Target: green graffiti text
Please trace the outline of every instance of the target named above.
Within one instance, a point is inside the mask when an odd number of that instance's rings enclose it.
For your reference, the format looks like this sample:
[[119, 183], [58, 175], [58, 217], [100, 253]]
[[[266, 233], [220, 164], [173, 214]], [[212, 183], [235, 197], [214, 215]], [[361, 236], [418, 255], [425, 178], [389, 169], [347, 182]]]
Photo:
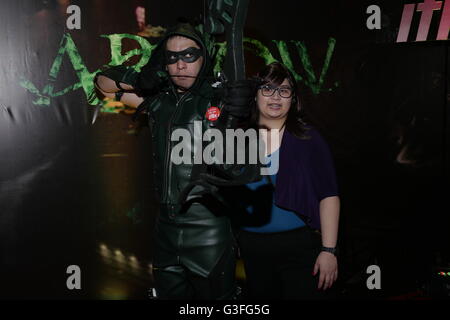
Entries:
[[[50, 106], [51, 99], [82, 88], [90, 105], [97, 105], [102, 102], [96, 97], [93, 79], [100, 69], [90, 72], [87, 68], [70, 34], [66, 32], [61, 41], [60, 46], [49, 72], [49, 83], [40, 90], [30, 81], [22, 77], [19, 84], [35, 96], [33, 104], [41, 106]], [[293, 73], [297, 81], [304, 83], [316, 95], [324, 91], [331, 91], [332, 88], [324, 89], [323, 87], [326, 75], [329, 69], [335, 46], [336, 40], [331, 37], [328, 41], [328, 46], [322, 68], [318, 76], [314, 72], [313, 64], [304, 43], [300, 41], [284, 41], [272, 40], [282, 61]], [[105, 66], [114, 66], [122, 64], [134, 56], [141, 56], [139, 61], [133, 66], [138, 72], [149, 60], [152, 52], [156, 45], [151, 44], [145, 38], [130, 34], [100, 35], [110, 41], [111, 61]], [[79, 81], [58, 92], [54, 92], [54, 87], [61, 69], [63, 59], [67, 54]], [[267, 64], [277, 60], [268, 47], [256, 39], [244, 38], [244, 48], [262, 59]], [[221, 70], [226, 52], [226, 42], [215, 43], [210, 41], [209, 50], [215, 53], [214, 69], [216, 73]], [[288, 49], [288, 44], [294, 45], [305, 74], [301, 76], [294, 68], [294, 60]], [[122, 44], [124, 39], [131, 39], [137, 42], [140, 47], [122, 54]]]

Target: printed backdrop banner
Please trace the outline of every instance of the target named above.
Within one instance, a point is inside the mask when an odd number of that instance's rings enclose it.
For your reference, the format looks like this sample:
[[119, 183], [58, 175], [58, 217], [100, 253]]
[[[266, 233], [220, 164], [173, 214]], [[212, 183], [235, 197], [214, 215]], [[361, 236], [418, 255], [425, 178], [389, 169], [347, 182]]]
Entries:
[[[147, 62], [158, 39], [166, 28], [180, 21], [202, 22], [205, 1], [154, 0], [108, 1], [104, 0], [7, 0], [0, 3], [0, 259], [0, 298], [35, 298], [146, 299], [151, 286], [152, 234], [157, 208], [152, 192], [152, 160], [148, 126], [130, 120], [134, 109], [113, 100], [97, 98], [92, 78], [102, 67], [126, 64], [139, 70]], [[444, 200], [448, 178], [449, 122], [449, 68], [448, 32], [450, 24], [450, 0], [415, 2], [420, 0], [330, 1], [251, 0], [244, 35], [247, 76], [253, 75], [265, 64], [278, 60], [289, 67], [298, 81], [306, 120], [318, 128], [330, 145], [335, 159], [342, 205], [339, 241], [341, 247], [339, 288], [344, 292], [390, 297], [412, 291], [428, 282], [435, 267], [449, 260], [449, 215]], [[365, 286], [365, 269], [372, 264], [380, 265], [383, 275], [383, 290], [370, 294]], [[224, 38], [217, 37], [214, 44], [218, 52], [214, 64], [215, 72], [221, 69], [225, 52]], [[81, 289], [70, 288], [72, 269], [68, 266], [77, 266], [81, 272]]]

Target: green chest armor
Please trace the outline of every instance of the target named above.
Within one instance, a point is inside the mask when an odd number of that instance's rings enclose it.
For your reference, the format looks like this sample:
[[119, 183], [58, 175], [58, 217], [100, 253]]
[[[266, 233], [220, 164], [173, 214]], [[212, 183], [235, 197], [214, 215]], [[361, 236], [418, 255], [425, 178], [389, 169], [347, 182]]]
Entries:
[[[208, 121], [205, 117], [206, 112], [210, 104], [212, 89], [206, 86], [201, 90], [202, 94], [188, 92], [178, 98], [174, 92], [168, 92], [162, 93], [155, 98], [150, 106], [149, 124], [152, 135], [154, 185], [158, 196], [159, 202], [163, 204], [176, 205], [181, 191], [188, 185], [192, 178], [193, 169], [195, 164], [199, 164], [194, 158], [194, 143], [201, 148], [201, 142], [204, 130], [208, 127]], [[183, 159], [182, 164], [173, 159], [178, 153], [172, 154], [175, 146], [180, 144], [181, 140], [183, 142], [184, 150], [188, 152], [188, 156], [183, 154]]]

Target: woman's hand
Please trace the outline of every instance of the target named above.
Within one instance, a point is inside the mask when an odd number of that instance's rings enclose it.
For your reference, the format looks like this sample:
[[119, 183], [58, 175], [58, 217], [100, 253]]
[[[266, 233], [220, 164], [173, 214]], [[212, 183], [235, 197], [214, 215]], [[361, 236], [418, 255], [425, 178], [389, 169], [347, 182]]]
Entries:
[[325, 290], [331, 287], [333, 283], [337, 280], [338, 272], [338, 268], [337, 259], [335, 255], [331, 253], [327, 252], [321, 252], [318, 256], [315, 263], [313, 273], [314, 277], [320, 271], [318, 287], [319, 290], [323, 288]]

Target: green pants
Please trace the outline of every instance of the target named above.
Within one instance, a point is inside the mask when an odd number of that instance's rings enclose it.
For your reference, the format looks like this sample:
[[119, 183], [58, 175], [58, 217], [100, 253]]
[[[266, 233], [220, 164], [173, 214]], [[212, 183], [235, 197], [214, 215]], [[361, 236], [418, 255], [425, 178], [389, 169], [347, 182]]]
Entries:
[[235, 292], [235, 265], [236, 261], [234, 239], [229, 219], [225, 217], [216, 217], [203, 205], [195, 203], [183, 214], [177, 214], [168, 206], [161, 206], [160, 214], [155, 231], [155, 253], [153, 263], [153, 273], [157, 297], [161, 299], [233, 299]]

